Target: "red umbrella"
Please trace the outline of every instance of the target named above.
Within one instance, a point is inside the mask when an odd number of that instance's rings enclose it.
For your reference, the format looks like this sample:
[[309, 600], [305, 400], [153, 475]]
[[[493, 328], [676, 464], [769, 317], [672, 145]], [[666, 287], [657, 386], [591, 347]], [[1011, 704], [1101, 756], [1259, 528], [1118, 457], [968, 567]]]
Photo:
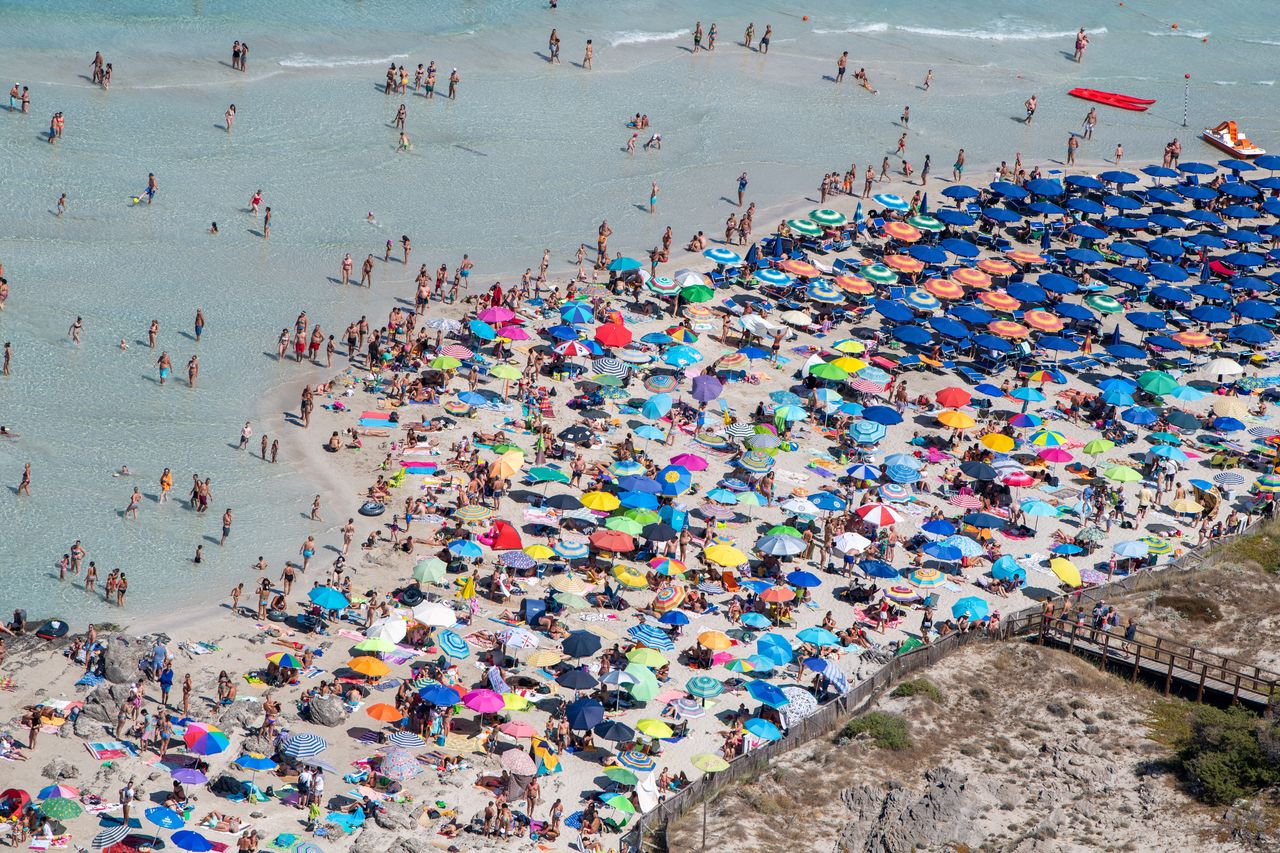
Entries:
[[759, 596], [761, 600], [770, 603], [780, 603], [790, 601], [795, 598], [795, 591], [787, 587], [777, 586], [766, 588]]
[[633, 338], [632, 332], [620, 323], [608, 323], [598, 327], [595, 331], [595, 339], [600, 343], [606, 346], [613, 347], [625, 346], [631, 342]]
[[958, 387], [952, 386], [941, 390], [936, 396], [938, 403], [947, 408], [960, 408], [967, 405], [971, 402], [971, 394], [967, 391]]
[[617, 553], [633, 551], [635, 547], [635, 542], [632, 536], [621, 531], [605, 529], [597, 531], [590, 536], [590, 543], [601, 550]]

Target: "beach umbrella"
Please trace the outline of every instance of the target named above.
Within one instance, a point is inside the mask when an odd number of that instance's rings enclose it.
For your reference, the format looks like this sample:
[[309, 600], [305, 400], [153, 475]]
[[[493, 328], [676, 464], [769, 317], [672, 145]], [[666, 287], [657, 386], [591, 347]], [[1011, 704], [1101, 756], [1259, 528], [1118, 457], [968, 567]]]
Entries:
[[229, 740], [226, 734], [220, 729], [211, 725], [200, 723], [189, 723], [182, 738], [189, 752], [200, 755], [211, 755], [221, 753], [229, 747]]
[[1067, 559], [1059, 557], [1055, 557], [1050, 560], [1050, 569], [1061, 582], [1073, 588], [1082, 586], [1079, 569]]
[[80, 804], [74, 799], [59, 797], [48, 798], [40, 804], [39, 811], [45, 816], [64, 823], [82, 814], [84, 810]]
[[132, 830], [128, 824], [123, 823], [105, 827], [93, 837], [91, 847], [95, 849], [100, 849], [112, 847], [130, 834]]
[[308, 600], [326, 610], [342, 610], [349, 605], [348, 599], [336, 589], [326, 586], [312, 588], [308, 593]]
[[767, 681], [754, 680], [747, 683], [747, 691], [753, 698], [770, 707], [779, 708], [789, 703], [789, 699], [779, 688]]
[[972, 621], [979, 621], [990, 616], [989, 604], [984, 600], [974, 596], [967, 596], [959, 599], [952, 606], [951, 611], [954, 618], [960, 618], [966, 615]]
[[186, 785], [188, 784], [193, 785], [203, 784], [208, 781], [208, 777], [202, 772], [197, 769], [183, 767], [171, 770], [171, 775], [176, 781]]
[[[781, 739], [782, 735], [779, 729], [773, 724], [761, 718], [750, 718], [744, 724], [744, 729], [751, 734], [758, 738], [768, 741], [776, 741]], [[766, 682], [751, 682], [754, 683], [768, 683]]]
[[303, 761], [318, 755], [328, 747], [325, 740], [316, 734], [304, 732], [300, 732], [293, 735], [284, 741], [279, 752], [286, 757], [298, 761]]
[[381, 677], [389, 674], [390, 668], [386, 663], [373, 656], [360, 656], [352, 659], [345, 664], [347, 668], [358, 673], [371, 677]]
[[59, 798], [74, 799], [80, 797], [80, 791], [72, 787], [59, 784], [54, 784], [41, 789], [37, 794], [37, 799], [44, 800], [55, 798]]
[[170, 830], [179, 829], [185, 825], [185, 821], [181, 815], [172, 809], [161, 807], [153, 807], [145, 810], [144, 815], [148, 821], [161, 828]]

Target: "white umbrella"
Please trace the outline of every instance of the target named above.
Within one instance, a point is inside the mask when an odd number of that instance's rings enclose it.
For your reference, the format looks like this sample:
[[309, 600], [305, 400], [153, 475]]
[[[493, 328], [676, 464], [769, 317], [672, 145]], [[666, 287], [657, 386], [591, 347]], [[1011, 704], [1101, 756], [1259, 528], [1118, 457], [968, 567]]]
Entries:
[[365, 631], [366, 637], [373, 639], [384, 639], [392, 643], [398, 643], [407, 635], [407, 622], [401, 616], [390, 616], [376, 621]]
[[742, 329], [750, 334], [758, 336], [762, 336], [771, 334], [774, 328], [765, 320], [757, 315], [746, 315], [738, 318], [738, 324]]
[[1227, 358], [1215, 358], [1201, 368], [1201, 372], [1212, 375], [1222, 376], [1227, 375], [1234, 375], [1243, 373], [1244, 369], [1237, 361]]
[[677, 270], [672, 274], [671, 278], [682, 288], [695, 285], [705, 285], [707, 281], [706, 277], [702, 274], [687, 268], [682, 268]]
[[448, 605], [438, 602], [423, 602], [410, 610], [414, 619], [425, 626], [443, 628], [452, 627], [457, 621], [457, 616], [454, 610]]
[[868, 539], [854, 532], [845, 532], [836, 537], [833, 543], [836, 549], [843, 553], [848, 554], [861, 552], [872, 544]]
[[794, 497], [785, 501], [780, 504], [781, 508], [789, 512], [800, 515], [819, 516], [822, 512], [814, 503], [806, 498], [800, 497]]

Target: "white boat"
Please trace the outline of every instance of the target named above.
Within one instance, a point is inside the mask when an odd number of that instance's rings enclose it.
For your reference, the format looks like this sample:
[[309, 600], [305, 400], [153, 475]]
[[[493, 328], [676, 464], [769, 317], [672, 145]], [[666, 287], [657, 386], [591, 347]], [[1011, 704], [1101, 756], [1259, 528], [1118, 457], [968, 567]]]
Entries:
[[1234, 121], [1225, 121], [1213, 128], [1206, 128], [1202, 133], [1202, 138], [1210, 144], [1238, 158], [1253, 158], [1266, 154], [1265, 150], [1255, 145], [1239, 131]]

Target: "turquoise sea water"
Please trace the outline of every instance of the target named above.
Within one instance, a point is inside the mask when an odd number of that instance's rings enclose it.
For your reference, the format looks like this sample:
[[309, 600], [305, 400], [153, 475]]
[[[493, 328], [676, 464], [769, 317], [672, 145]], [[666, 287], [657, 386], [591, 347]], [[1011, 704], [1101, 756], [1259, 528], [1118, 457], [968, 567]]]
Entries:
[[[520, 272], [550, 247], [559, 270], [604, 217], [615, 227], [614, 247], [638, 255], [670, 224], [681, 241], [698, 228], [717, 229], [738, 172], [751, 173], [749, 196], [766, 209], [798, 201], [823, 171], [879, 161], [894, 145], [901, 106], [912, 105], [910, 151], [916, 163], [932, 152], [938, 174], [962, 145], [975, 166], [1021, 155], [1028, 165], [1058, 157], [1088, 106], [1064, 94], [1076, 84], [1160, 99], [1145, 115], [1107, 111], [1087, 157], [1107, 156], [1122, 141], [1132, 162], [1149, 162], [1171, 136], [1182, 135], [1187, 159], [1218, 159], [1192, 138], [1200, 127], [1233, 117], [1262, 145], [1280, 150], [1275, 86], [1280, 30], [1266, 4], [1165, 2], [1052, 5], [1019, 1], [894, 3], [616, 2], [481, 2], [33, 2], [0, 2], [0, 83], [32, 86], [32, 114], [0, 114], [0, 256], [13, 290], [0, 332], [16, 349], [15, 375], [0, 381], [0, 420], [25, 436], [0, 450], [0, 606], [101, 613], [49, 574], [55, 559], [80, 537], [104, 573], [119, 565], [130, 575], [130, 610], [194, 600], [229, 587], [261, 553], [277, 567], [306, 535], [310, 491], [296, 470], [244, 458], [228, 447], [263, 394], [302, 375], [273, 359], [275, 336], [303, 308], [332, 333], [363, 312], [379, 317], [391, 289], [406, 295], [412, 270], [379, 264], [375, 292], [344, 290], [331, 281], [343, 252], [380, 254], [384, 240], [412, 236], [415, 262], [455, 264], [470, 251], [480, 281]], [[214, 479], [215, 504], [207, 518], [148, 502], [137, 522], [119, 518], [134, 481], [109, 475], [127, 463], [148, 495], [166, 465], [183, 495], [194, 471]], [[391, 58], [411, 69], [434, 58], [443, 83], [455, 65], [463, 76], [458, 102], [382, 96], [381, 75]], [[154, 353], [139, 343], [153, 317], [180, 376], [190, 353], [202, 356], [201, 388], [155, 384]], [[228, 504], [237, 510], [233, 540], [197, 571], [187, 561]], [[661, 153], [624, 155], [627, 117], [645, 111], [665, 140]], [[823, 80], [846, 48], [881, 91], [877, 97]], [[749, 53], [737, 44], [748, 21], [776, 31], [769, 56]], [[269, 244], [243, 209], [257, 187], [275, 213]], [[400, 100], [407, 100], [413, 153], [396, 155], [391, 119]], [[689, 33], [697, 20], [720, 28], [716, 53], [691, 56]], [[115, 65], [109, 93], [89, 84], [87, 67], [95, 49]], [[10, 490], [28, 459], [35, 466], [35, 496], [18, 500]], [[251, 45], [248, 73], [230, 70], [230, 43], [238, 37]], [[39, 138], [58, 109], [66, 114], [66, 137], [52, 147]], [[1094, 38], [1084, 66], [1068, 61], [1079, 25]], [[546, 64], [546, 36], [552, 25], [561, 31], [564, 65]], [[153, 171], [162, 189], [154, 206], [131, 205]], [[199, 346], [186, 337], [197, 305], [208, 317], [207, 337]], [[1035, 125], [1019, 125], [1022, 101], [1034, 92], [1041, 100]], [[64, 333], [76, 314], [85, 317], [85, 343], [72, 349]], [[663, 187], [657, 215], [638, 209], [654, 179]], [[575, 68], [587, 37], [596, 42], [595, 70]], [[1190, 129], [1182, 130], [1184, 73], [1191, 73]], [[230, 102], [239, 108], [233, 135], [219, 129]], [[936, 73], [932, 92], [916, 88], [929, 67]], [[65, 217], [52, 215], [61, 192], [71, 200]]]

